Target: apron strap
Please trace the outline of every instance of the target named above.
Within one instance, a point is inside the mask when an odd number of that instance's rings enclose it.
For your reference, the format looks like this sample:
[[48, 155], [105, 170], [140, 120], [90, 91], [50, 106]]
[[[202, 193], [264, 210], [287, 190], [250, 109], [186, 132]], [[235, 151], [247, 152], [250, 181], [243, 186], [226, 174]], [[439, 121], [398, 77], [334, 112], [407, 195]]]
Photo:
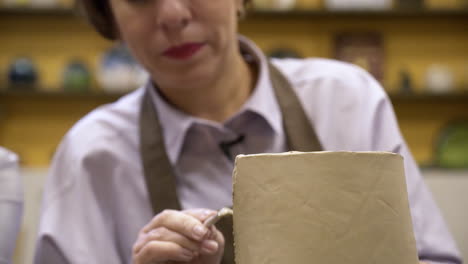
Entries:
[[270, 77], [274, 91], [280, 107], [283, 119], [283, 125], [286, 136], [286, 138], [290, 151], [302, 151], [306, 152], [315, 151], [322, 151], [323, 149], [313, 127], [312, 122], [309, 120], [304, 111], [301, 103], [292, 87], [284, 75], [271, 63], [269, 63], [269, 69]]
[[143, 99], [140, 116], [140, 151], [143, 164], [144, 174], [147, 188], [153, 211], [155, 215], [167, 209], [181, 210], [181, 206], [177, 196], [176, 179], [171, 165], [168, 158], [163, 139], [161, 126], [148, 89], [146, 89]]

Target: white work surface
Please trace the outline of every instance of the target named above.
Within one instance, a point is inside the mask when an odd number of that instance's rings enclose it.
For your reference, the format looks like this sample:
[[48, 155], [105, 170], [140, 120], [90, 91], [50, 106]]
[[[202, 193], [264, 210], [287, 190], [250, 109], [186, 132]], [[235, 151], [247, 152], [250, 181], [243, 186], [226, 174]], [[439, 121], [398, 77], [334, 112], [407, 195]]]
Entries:
[[[424, 169], [423, 174], [429, 187], [432, 191], [434, 196], [461, 251], [465, 260], [468, 259], [468, 174], [468, 170], [452, 170], [430, 169]], [[34, 247], [40, 207], [41, 195], [43, 188], [43, 184], [47, 173], [47, 169], [22, 169], [22, 173], [25, 193], [25, 207], [23, 222], [15, 253], [14, 264], [27, 264], [32, 263], [34, 251]]]

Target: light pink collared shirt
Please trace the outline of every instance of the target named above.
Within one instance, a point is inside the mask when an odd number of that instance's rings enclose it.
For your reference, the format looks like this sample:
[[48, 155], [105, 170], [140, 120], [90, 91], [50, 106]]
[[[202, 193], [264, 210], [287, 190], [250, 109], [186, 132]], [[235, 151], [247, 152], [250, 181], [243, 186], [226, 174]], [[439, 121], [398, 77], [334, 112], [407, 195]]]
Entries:
[[[147, 85], [112, 104], [100, 107], [79, 121], [65, 136], [54, 158], [45, 189], [35, 264], [76, 263], [130, 263], [132, 246], [140, 229], [154, 217], [145, 184], [139, 150], [139, 116], [140, 102], [145, 89], [150, 89], [152, 85]], [[330, 151], [389, 151], [404, 155], [410, 206], [419, 255], [422, 259], [436, 263], [461, 263], [456, 247], [408, 149], [401, 135], [390, 101], [381, 86], [365, 71], [352, 65], [325, 59], [285, 59], [272, 61], [290, 82], [299, 98], [307, 116], [313, 124], [323, 148]], [[171, 163], [176, 167], [178, 194], [184, 208], [203, 207], [216, 209], [231, 203], [231, 184], [232, 163], [224, 157], [218, 146], [219, 141], [231, 139], [241, 133], [246, 134], [245, 141], [232, 149], [234, 155], [238, 153], [277, 152], [286, 150], [281, 114], [273, 94], [265, 57], [251, 41], [241, 38], [244, 47], [248, 48], [260, 66], [260, 77], [251, 97], [237, 114], [222, 124], [207, 121], [188, 116], [165, 103], [156, 93], [152, 94], [161, 120], [166, 146]]]

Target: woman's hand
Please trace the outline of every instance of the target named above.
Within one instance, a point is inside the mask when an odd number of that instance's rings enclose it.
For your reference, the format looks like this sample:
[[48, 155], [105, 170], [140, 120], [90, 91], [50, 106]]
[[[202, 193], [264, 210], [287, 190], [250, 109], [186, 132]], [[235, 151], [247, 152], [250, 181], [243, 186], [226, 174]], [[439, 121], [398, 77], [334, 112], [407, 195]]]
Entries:
[[224, 236], [213, 226], [208, 230], [202, 223], [209, 217], [217, 212], [205, 209], [193, 209], [184, 211], [166, 210], [157, 215], [144, 227], [140, 231], [138, 238], [133, 247], [132, 258], [134, 264], [175, 263], [206, 264], [219, 264], [221, 260], [224, 250]]

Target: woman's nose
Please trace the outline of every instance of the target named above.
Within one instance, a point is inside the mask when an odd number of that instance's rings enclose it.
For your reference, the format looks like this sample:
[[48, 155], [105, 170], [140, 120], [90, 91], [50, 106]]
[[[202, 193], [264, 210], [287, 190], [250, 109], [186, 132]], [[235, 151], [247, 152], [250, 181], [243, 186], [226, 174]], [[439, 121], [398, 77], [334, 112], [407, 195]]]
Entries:
[[157, 23], [159, 27], [168, 32], [176, 32], [181, 30], [185, 28], [189, 23], [192, 18], [190, 9], [188, 5], [188, 1], [184, 0], [161, 0], [160, 2], [159, 11], [157, 15]]

